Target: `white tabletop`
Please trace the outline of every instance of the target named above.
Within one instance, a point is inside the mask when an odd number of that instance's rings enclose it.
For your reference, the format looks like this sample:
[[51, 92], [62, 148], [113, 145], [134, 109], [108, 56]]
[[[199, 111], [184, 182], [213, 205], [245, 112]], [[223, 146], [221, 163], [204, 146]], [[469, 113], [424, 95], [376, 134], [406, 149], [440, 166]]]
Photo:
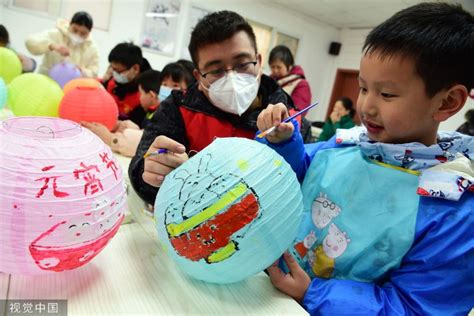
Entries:
[[[276, 314], [297, 315], [307, 315], [304, 309], [292, 299], [273, 288], [267, 275], [261, 273], [242, 282], [225, 285], [216, 285], [194, 280], [182, 274], [158, 243], [153, 220], [142, 212], [143, 204], [134, 191], [130, 187], [128, 204], [133, 216], [132, 223], [122, 225], [117, 234], [99, 255], [83, 267], [70, 271], [33, 277], [10, 275], [0, 273], [0, 299], [68, 299], [68, 315], [99, 315], [110, 314], [141, 315], [152, 314], [157, 315], [194, 314], [211, 315], [239, 314], [272, 315]], [[124, 157], [118, 157], [123, 168], [127, 167], [129, 159]]]

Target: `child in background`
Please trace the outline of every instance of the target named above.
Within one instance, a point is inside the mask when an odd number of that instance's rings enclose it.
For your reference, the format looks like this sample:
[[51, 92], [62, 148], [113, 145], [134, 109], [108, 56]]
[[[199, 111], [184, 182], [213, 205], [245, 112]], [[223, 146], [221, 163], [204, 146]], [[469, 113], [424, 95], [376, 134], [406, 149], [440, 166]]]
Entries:
[[196, 80], [193, 75], [193, 72], [195, 68], [193, 62], [185, 59], [181, 59], [177, 61], [177, 63], [182, 65], [185, 69], [187, 73], [186, 74], [186, 83], [188, 88], [196, 82]]
[[[122, 120], [130, 119], [136, 124], [141, 127], [146, 115], [140, 107], [140, 96], [137, 79], [140, 73], [152, 68], [147, 60], [143, 58], [141, 48], [131, 43], [120, 43], [113, 48], [108, 57], [113, 76], [103, 83], [108, 92], [112, 95], [116, 102], [119, 110], [119, 119]], [[139, 113], [131, 113], [136, 110]]]
[[[167, 98], [171, 93], [172, 90], [186, 90], [187, 87], [185, 79], [186, 71], [180, 64], [176, 63], [168, 63], [163, 69], [161, 73], [161, 87], [159, 87], [159, 93], [157, 96], [159, 102], [161, 102]], [[136, 128], [144, 129], [148, 121], [151, 117], [147, 110], [143, 107], [143, 102], [142, 106], [135, 109], [129, 115], [129, 119], [125, 121], [130, 127], [130, 123], [132, 123], [141, 120], [142, 124]], [[153, 113], [155, 109], [151, 109]], [[159, 82], [155, 82], [154, 85], [155, 85]]]
[[60, 62], [64, 61], [68, 61], [77, 65], [84, 77], [96, 78], [99, 67], [99, 56], [97, 48], [94, 42], [89, 36], [93, 26], [93, 21], [91, 16], [86, 11], [75, 12], [69, 24], [66, 20], [59, 20], [55, 29], [49, 30], [39, 34], [35, 34], [28, 37], [25, 43], [28, 50], [34, 55], [43, 55], [43, 60], [38, 72], [47, 75], [51, 67]]
[[160, 101], [163, 101], [171, 94], [172, 90], [186, 90], [188, 86], [187, 85], [187, 71], [185, 67], [176, 62], [174, 63], [170, 63], [165, 66], [162, 71], [162, 85], [159, 96]]
[[438, 133], [438, 125], [461, 110], [474, 83], [474, 16], [458, 6], [441, 3], [422, 3], [401, 11], [371, 31], [364, 45], [359, 77], [360, 91], [357, 110], [365, 127], [341, 130], [330, 141], [304, 146], [292, 123], [279, 123], [288, 116], [285, 105], [275, 105], [262, 112], [257, 120], [260, 131], [280, 124], [276, 132], [265, 140], [290, 163], [300, 179], [304, 179], [302, 189], [305, 210], [298, 235], [284, 258], [289, 271], [282, 271], [276, 263], [267, 269], [272, 282], [277, 288], [298, 300], [312, 314], [340, 315], [345, 314], [372, 315], [466, 315], [474, 304], [474, 138], [456, 132]]
[[351, 128], [355, 126], [353, 119], [352, 119], [355, 113], [352, 100], [346, 97], [342, 97], [337, 100], [335, 104], [332, 112], [329, 118], [324, 125], [321, 134], [318, 139], [318, 141], [326, 141], [335, 135], [336, 129], [347, 129]]
[[17, 52], [10, 46], [10, 41], [9, 34], [7, 30], [4, 26], [0, 24], [0, 47], [4, 47], [14, 50], [21, 62], [22, 66], [22, 71], [23, 73], [30, 72], [34, 72], [34, 71], [36, 67], [36, 61], [32, 58], [26, 56]]
[[[151, 119], [158, 108], [161, 102], [169, 96], [172, 90], [186, 90], [184, 70], [179, 64], [173, 63], [169, 63], [161, 72], [153, 70], [148, 70], [142, 73], [137, 79], [139, 90], [141, 107], [146, 115], [142, 125], [145, 127], [149, 124]], [[89, 129], [101, 138], [115, 152], [128, 157], [133, 157], [143, 134], [143, 128], [141, 128], [130, 120], [119, 121], [114, 132], [110, 132], [104, 125], [97, 123], [82, 122], [83, 126]]]

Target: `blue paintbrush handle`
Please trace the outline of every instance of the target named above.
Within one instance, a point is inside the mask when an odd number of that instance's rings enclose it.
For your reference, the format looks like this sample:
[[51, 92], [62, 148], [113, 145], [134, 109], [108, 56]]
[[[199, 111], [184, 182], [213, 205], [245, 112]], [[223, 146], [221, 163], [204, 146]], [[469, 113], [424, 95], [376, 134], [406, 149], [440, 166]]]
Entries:
[[318, 105], [319, 103], [320, 102], [315, 102], [304, 109], [283, 120], [283, 123], [286, 123], [298, 116], [306, 112], [312, 108]]

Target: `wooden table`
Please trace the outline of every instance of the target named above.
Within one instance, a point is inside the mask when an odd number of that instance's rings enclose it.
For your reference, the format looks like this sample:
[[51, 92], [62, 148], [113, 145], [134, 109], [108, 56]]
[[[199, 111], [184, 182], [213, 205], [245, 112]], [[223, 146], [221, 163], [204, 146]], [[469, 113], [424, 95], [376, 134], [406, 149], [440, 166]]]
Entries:
[[[131, 223], [123, 225], [116, 235], [102, 252], [88, 264], [75, 270], [33, 277], [10, 275], [0, 273], [0, 299], [68, 299], [68, 315], [103, 315], [107, 314], [140, 315], [180, 315], [187, 314], [216, 315], [243, 314], [266, 315], [307, 315], [304, 309], [292, 299], [273, 288], [267, 275], [261, 273], [240, 283], [221, 285], [210, 284], [192, 279], [180, 272], [171, 259], [163, 250], [158, 242], [153, 219], [143, 213], [143, 203], [130, 187], [128, 203], [133, 219]], [[126, 174], [129, 158], [117, 156]], [[8, 305], [4, 311], [0, 310], [0, 315], [8, 312]]]

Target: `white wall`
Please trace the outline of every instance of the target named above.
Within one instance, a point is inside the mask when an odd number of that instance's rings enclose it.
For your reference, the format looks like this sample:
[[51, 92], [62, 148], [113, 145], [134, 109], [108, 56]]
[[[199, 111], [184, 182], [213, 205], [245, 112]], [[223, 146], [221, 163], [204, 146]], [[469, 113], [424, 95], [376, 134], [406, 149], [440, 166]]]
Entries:
[[[322, 96], [322, 100], [326, 100], [325, 107], [320, 108], [323, 119], [324, 118], [331, 93], [337, 69], [340, 68], [358, 70], [362, 47], [366, 36], [370, 31], [370, 29], [343, 29], [340, 34], [341, 41], [342, 45], [340, 55], [337, 56], [331, 67], [328, 71], [329, 73], [324, 90], [326, 94]], [[440, 130], [452, 131], [457, 129], [462, 124], [465, 122], [464, 115], [467, 110], [474, 108], [474, 99], [468, 99], [467, 103], [461, 111], [446, 121], [441, 123]]]
[[[216, 11], [225, 9], [234, 11], [249, 19], [271, 26], [284, 33], [298, 37], [300, 41], [295, 63], [302, 65], [313, 92], [313, 100], [319, 100], [328, 93], [323, 90], [328, 84], [326, 79], [335, 58], [327, 53], [330, 41], [339, 41], [339, 30], [333, 27], [310, 20], [303, 16], [293, 12], [288, 12], [258, 0], [251, 1], [247, 0], [182, 0], [181, 14], [178, 32], [177, 45], [174, 56], [166, 56], [144, 50], [144, 55], [155, 69], [160, 69], [168, 63], [179, 59], [183, 46], [189, 45], [183, 41], [190, 29], [187, 23], [191, 6], [194, 6], [211, 11]], [[110, 51], [117, 43], [130, 40], [139, 43], [147, 1], [143, 0], [113, 0], [113, 5], [109, 31], [93, 30], [92, 35], [99, 47], [101, 64], [100, 69], [101, 76], [108, 65], [107, 58]], [[0, 22], [6, 26], [11, 34], [12, 46], [20, 52], [26, 52], [24, 45], [25, 38], [30, 34], [54, 27], [55, 20], [4, 7]], [[320, 109], [316, 109], [311, 115], [319, 113]], [[332, 83], [328, 86], [332, 87]]]

